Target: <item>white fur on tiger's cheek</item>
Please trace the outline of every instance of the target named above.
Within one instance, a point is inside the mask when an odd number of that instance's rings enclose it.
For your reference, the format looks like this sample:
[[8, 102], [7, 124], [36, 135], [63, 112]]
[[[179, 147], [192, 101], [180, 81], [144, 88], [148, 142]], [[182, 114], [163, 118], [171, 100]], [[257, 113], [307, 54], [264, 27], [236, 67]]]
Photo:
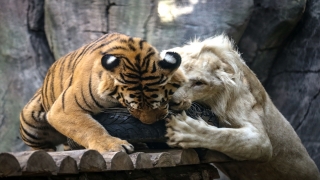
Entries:
[[153, 107], [151, 108], [156, 109], [160, 106], [160, 102], [156, 102], [152, 104]]
[[105, 63], [109, 64], [113, 63], [117, 58], [114, 56], [110, 56], [107, 60], [107, 62]]
[[134, 102], [132, 102], [131, 104], [130, 102], [130, 107], [134, 109], [138, 109], [138, 104]]

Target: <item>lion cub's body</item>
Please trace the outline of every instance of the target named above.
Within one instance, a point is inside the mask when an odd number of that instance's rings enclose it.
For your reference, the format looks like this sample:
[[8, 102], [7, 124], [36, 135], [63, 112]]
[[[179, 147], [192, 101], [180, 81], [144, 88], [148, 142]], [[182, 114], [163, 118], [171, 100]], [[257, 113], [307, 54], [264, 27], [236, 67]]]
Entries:
[[222, 35], [200, 42], [193, 42], [186, 46], [170, 49], [179, 53], [183, 60], [180, 68], [185, 72], [188, 82], [176, 91], [172, 100], [175, 105], [171, 108], [179, 110], [187, 109], [193, 101], [205, 104], [211, 107], [212, 111], [217, 115], [221, 128], [207, 125], [203, 120], [195, 120], [189, 117], [184, 114], [170, 117], [171, 119], [167, 125], [168, 129], [169, 145], [187, 148], [194, 148], [201, 147], [221, 152], [236, 160], [231, 162], [214, 163], [217, 167], [232, 179], [249, 180], [320, 180], [319, 171], [313, 161], [309, 156], [301, 141], [290, 124], [283, 116], [274, 105], [270, 99], [267, 93], [255, 75], [245, 64], [229, 39]]

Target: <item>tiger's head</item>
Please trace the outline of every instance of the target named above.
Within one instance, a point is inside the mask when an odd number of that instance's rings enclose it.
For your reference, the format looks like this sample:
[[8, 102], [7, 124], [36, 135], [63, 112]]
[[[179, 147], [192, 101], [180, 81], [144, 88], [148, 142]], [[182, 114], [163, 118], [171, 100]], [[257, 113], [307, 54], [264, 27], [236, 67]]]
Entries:
[[178, 88], [185, 82], [185, 78], [182, 72], [178, 68], [181, 63], [181, 58], [179, 54], [174, 52], [167, 52], [161, 57], [157, 50], [145, 41], [139, 38], [134, 38], [120, 34], [117, 34], [113, 39], [113, 41], [101, 49], [101, 65], [106, 72], [107, 78], [99, 83], [99, 92], [115, 99], [128, 109], [131, 114], [145, 124], [151, 124], [165, 117], [168, 113], [168, 102], [175, 91]]

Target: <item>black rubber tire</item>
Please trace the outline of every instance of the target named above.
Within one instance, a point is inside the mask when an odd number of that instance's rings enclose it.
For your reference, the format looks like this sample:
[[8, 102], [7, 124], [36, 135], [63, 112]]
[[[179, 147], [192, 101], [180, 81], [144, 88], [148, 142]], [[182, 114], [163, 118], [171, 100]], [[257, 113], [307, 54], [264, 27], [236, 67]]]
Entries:
[[[156, 143], [163, 143], [167, 141], [165, 135], [166, 133], [165, 120], [161, 120], [153, 124], [148, 125], [143, 123], [136, 118], [135, 118], [124, 108], [113, 108], [92, 117], [95, 119], [101, 124], [102, 124], [109, 134], [115, 137], [118, 137], [131, 143], [147, 143], [151, 144]], [[218, 121], [215, 115], [208, 108], [197, 103], [193, 103], [190, 109], [186, 110], [187, 115], [195, 119], [199, 117], [205, 120], [208, 124], [213, 125], [219, 127]], [[71, 139], [68, 139], [68, 143], [71, 149], [81, 149], [84, 148], [80, 146]]]

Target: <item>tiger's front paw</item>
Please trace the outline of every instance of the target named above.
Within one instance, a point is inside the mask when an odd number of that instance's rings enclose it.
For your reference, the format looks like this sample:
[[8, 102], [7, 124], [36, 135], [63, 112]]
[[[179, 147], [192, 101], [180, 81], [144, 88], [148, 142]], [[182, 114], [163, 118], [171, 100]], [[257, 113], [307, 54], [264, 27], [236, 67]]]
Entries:
[[97, 140], [90, 143], [88, 148], [91, 149], [93, 149], [99, 151], [100, 153], [107, 152], [117, 152], [121, 151], [123, 152], [130, 153], [134, 151], [134, 146], [129, 143], [125, 140], [122, 140], [118, 138], [113, 137], [109, 137], [108, 140]]

